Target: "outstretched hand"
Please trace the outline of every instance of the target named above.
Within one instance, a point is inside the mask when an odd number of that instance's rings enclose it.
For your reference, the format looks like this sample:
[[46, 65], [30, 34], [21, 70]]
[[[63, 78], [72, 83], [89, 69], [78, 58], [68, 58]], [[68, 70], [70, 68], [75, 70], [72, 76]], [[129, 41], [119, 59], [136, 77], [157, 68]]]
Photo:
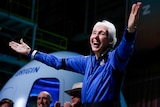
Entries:
[[140, 8], [142, 3], [141, 2], [137, 2], [137, 3], [132, 5], [131, 13], [130, 14], [128, 22], [128, 32], [134, 32], [135, 30], [135, 26], [136, 28], [139, 18]]
[[22, 40], [21, 38], [20, 43], [18, 43], [14, 41], [9, 42], [9, 46], [15, 51], [24, 55], [27, 55], [31, 50], [31, 49], [27, 44], [23, 42], [23, 38]]

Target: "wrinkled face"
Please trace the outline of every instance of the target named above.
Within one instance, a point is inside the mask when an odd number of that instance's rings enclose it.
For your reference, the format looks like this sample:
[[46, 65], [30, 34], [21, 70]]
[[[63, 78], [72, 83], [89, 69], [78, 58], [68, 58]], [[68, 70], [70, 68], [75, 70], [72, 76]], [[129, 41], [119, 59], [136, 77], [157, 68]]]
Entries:
[[49, 107], [50, 103], [51, 103], [49, 95], [46, 93], [42, 92], [38, 95], [37, 102], [37, 107]]
[[107, 27], [102, 24], [98, 24], [96, 25], [95, 25], [92, 31], [92, 33], [90, 37], [90, 43], [92, 50], [95, 54], [99, 56], [99, 55], [103, 53], [103, 52], [109, 44], [110, 43], [110, 39], [108, 37], [108, 31]]
[[1, 107], [12, 107], [7, 103], [5, 103], [0, 106]]

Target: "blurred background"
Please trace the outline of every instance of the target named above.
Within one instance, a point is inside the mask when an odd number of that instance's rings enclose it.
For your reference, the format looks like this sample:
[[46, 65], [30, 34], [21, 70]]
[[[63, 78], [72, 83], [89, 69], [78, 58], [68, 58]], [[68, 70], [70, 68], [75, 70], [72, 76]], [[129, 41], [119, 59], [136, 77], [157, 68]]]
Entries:
[[[132, 4], [136, 2], [136, 0], [68, 0], [70, 1], [62, 0], [7, 0], [1, 0], [0, 7], [0, 90], [3, 86], [14, 73], [23, 66], [30, 61], [27, 57], [16, 53], [9, 48], [8, 43], [10, 40], [19, 41], [21, 37], [27, 43], [34, 49], [49, 53], [63, 50], [76, 52], [84, 55], [88, 55], [90, 51], [89, 42], [89, 38], [93, 25], [98, 21], [104, 20], [108, 20], [115, 24], [117, 31], [118, 44], [121, 39], [124, 30], [126, 26], [131, 7]], [[142, 6], [140, 14], [140, 18], [138, 26], [138, 31], [137, 40], [135, 46], [135, 51], [133, 57], [132, 57], [126, 70], [126, 77], [124, 80], [122, 90], [128, 106], [133, 107], [156, 107], [160, 106], [160, 85], [159, 87], [160, 79], [160, 13], [159, 15], [160, 7], [160, 1], [154, 0], [142, 0]]]

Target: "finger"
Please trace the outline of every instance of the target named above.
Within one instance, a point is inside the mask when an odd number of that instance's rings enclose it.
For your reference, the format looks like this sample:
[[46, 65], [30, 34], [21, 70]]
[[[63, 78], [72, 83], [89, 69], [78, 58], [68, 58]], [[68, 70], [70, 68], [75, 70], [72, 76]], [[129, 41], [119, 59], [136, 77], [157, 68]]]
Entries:
[[9, 41], [9, 46], [11, 46], [15, 44], [14, 40], [13, 42], [12, 40], [10, 43]]
[[11, 41], [10, 43], [9, 41], [9, 46], [18, 46], [19, 44], [13, 41]]
[[142, 4], [143, 3], [139, 2], [137, 4], [137, 12], [139, 13], [140, 12], [140, 8]]
[[18, 49], [17, 48], [17, 47], [18, 46], [14, 45], [9, 46], [14, 50]]
[[137, 5], [140, 7], [142, 4], [142, 2], [137, 2]]
[[20, 41], [21, 44], [25, 43], [23, 42], [23, 38], [21, 38]]
[[141, 3], [142, 2], [138, 2], [135, 7], [135, 14], [139, 14]]
[[134, 14], [135, 12], [135, 10], [136, 4], [134, 4], [132, 5], [131, 14]]
[[137, 3], [132, 5], [132, 8], [131, 13], [136, 15], [137, 14], [142, 3], [141, 2], [137, 2]]
[[13, 45], [12, 44], [12, 40], [10, 43], [9, 41], [9, 46]]

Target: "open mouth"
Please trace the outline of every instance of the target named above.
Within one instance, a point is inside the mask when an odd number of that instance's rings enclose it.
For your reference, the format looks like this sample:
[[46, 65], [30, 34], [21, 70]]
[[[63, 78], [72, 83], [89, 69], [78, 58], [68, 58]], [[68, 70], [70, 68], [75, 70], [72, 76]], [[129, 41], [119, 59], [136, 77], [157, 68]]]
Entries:
[[99, 45], [99, 42], [94, 41], [93, 44], [95, 45]]

